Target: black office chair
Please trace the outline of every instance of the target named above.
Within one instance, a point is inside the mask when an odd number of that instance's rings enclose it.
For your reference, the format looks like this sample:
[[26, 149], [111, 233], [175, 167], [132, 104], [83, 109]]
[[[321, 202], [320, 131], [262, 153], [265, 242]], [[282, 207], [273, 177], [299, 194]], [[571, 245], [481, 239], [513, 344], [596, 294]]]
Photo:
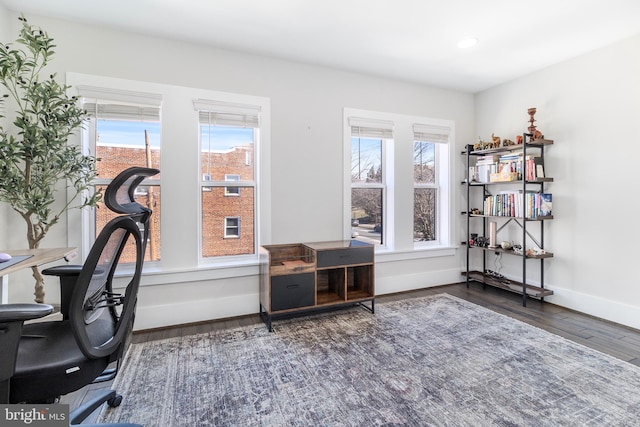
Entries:
[[[59, 396], [79, 389], [91, 383], [102, 374], [109, 365], [122, 357], [132, 325], [143, 262], [143, 243], [137, 223], [128, 216], [120, 216], [108, 222], [96, 240], [78, 277], [70, 303], [68, 320], [59, 321], [37, 322], [23, 325], [25, 319], [41, 317], [50, 312], [50, 306], [33, 304], [18, 304], [0, 305], [0, 319], [4, 328], [11, 333], [0, 334], [2, 353], [1, 400], [6, 403], [54, 403]], [[136, 251], [135, 270], [122, 295], [113, 292], [112, 281], [123, 249], [130, 239], [134, 240]], [[105, 402], [112, 406], [117, 406], [122, 398], [114, 390], [103, 390], [100, 395], [86, 406], [75, 410], [70, 414], [70, 423], [74, 425], [82, 420]]]
[[[23, 321], [45, 316], [53, 310], [50, 306], [37, 304], [0, 305], [0, 403], [45, 403], [54, 401], [59, 396], [76, 390], [94, 382], [112, 379], [116, 374], [119, 363], [128, 345], [128, 338], [133, 327], [138, 290], [152, 211], [135, 201], [135, 190], [145, 177], [157, 174], [157, 169], [133, 167], [124, 171], [115, 178], [105, 191], [105, 202], [110, 209], [123, 215], [107, 223], [96, 240], [83, 266], [61, 266], [48, 269], [42, 273], [59, 276], [61, 283], [61, 308], [63, 320], [23, 325]], [[123, 250], [130, 238], [134, 240], [136, 257], [135, 270], [124, 294], [113, 293], [112, 281]], [[123, 398], [113, 390], [103, 390], [93, 399], [70, 413], [70, 425], [77, 424], [106, 402], [110, 407], [118, 406]], [[134, 424], [108, 424], [112, 426], [138, 426]], [[116, 368], [109, 368], [115, 362]]]

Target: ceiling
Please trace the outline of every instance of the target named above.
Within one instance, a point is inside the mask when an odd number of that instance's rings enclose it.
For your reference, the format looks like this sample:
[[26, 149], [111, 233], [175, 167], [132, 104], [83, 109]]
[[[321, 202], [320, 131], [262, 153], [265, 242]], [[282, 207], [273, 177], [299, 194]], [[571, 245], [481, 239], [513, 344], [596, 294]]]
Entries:
[[[474, 93], [640, 33], [640, 1], [636, 0], [369, 0], [108, 0], [0, 0], [7, 9], [24, 13], [33, 25], [39, 23], [29, 15], [47, 16], [155, 36], [204, 44], [217, 47], [440, 87]], [[467, 50], [456, 48], [457, 42], [464, 37], [476, 37], [480, 42]]]

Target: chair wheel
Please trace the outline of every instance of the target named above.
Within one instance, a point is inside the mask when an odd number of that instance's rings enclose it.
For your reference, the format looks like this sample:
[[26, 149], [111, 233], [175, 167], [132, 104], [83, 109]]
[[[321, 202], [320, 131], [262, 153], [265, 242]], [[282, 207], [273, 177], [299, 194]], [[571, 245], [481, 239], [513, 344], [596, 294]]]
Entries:
[[122, 395], [116, 394], [114, 397], [108, 400], [107, 399], [107, 404], [111, 407], [117, 407], [121, 404], [123, 397]]

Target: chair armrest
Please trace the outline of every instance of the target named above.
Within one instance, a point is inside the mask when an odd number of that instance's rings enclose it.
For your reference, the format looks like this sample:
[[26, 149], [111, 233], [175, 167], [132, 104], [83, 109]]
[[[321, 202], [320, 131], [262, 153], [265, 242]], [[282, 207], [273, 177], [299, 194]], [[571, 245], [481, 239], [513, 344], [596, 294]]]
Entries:
[[53, 312], [53, 308], [51, 305], [30, 303], [28, 304], [4, 304], [0, 305], [0, 322], [22, 322], [43, 317]]
[[59, 265], [61, 266], [56, 266], [45, 269], [42, 272], [42, 274], [47, 275], [63, 277], [68, 276], [75, 276], [79, 275], [83, 267], [82, 265]]
[[60, 311], [63, 317], [63, 321], [69, 319], [69, 307], [74, 288], [78, 277], [80, 274], [83, 267], [82, 265], [59, 265], [42, 270], [42, 274], [50, 276], [58, 276], [60, 284]]

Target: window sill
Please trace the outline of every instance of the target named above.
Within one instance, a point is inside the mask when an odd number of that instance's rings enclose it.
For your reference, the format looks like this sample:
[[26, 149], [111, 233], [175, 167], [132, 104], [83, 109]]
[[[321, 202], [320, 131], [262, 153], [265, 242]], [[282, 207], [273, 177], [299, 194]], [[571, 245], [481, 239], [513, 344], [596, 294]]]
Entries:
[[410, 250], [403, 251], [383, 250], [376, 251], [375, 258], [376, 263], [392, 262], [419, 259], [442, 257], [455, 256], [457, 252], [457, 247], [441, 246], [437, 247], [433, 247]]
[[[217, 280], [247, 276], [257, 276], [259, 273], [259, 262], [258, 257], [250, 257], [241, 261], [223, 262], [213, 263], [202, 265], [198, 267], [178, 269], [164, 269], [159, 265], [145, 267], [142, 275], [141, 286], [150, 286], [201, 281]], [[116, 274], [116, 276], [125, 276], [133, 271], [122, 271], [121, 274]]]
[[[250, 257], [239, 261], [229, 260], [220, 262], [204, 264], [194, 268], [174, 269], [170, 270], [164, 269], [159, 265], [151, 265], [144, 268], [141, 286], [151, 286], [202, 281], [227, 279], [248, 276], [258, 276], [260, 272], [258, 257]], [[375, 262], [380, 263], [455, 256], [457, 251], [457, 247], [434, 247], [428, 248], [404, 251], [381, 250], [375, 252]], [[126, 276], [131, 271], [123, 271], [117, 276]]]

